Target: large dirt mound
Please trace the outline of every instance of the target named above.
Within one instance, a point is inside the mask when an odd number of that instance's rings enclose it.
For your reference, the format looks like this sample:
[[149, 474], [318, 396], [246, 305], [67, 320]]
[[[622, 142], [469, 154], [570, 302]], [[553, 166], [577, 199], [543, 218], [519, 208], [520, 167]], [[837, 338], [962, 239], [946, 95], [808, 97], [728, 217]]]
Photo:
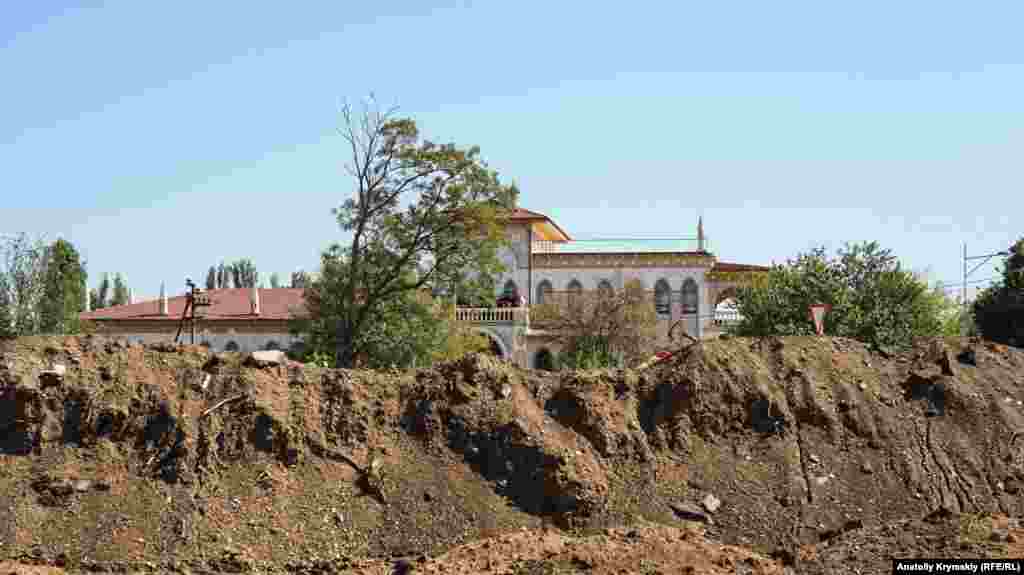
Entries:
[[779, 572], [834, 573], [888, 570], [890, 556], [1017, 556], [1024, 464], [1016, 438], [1024, 416], [1024, 352], [973, 340], [921, 341], [909, 354], [885, 358], [852, 341], [826, 338], [729, 339], [703, 343], [644, 373], [616, 370], [555, 374], [518, 370], [483, 355], [409, 372], [325, 370], [273, 358], [211, 353], [201, 347], [129, 345], [92, 336], [80, 338], [26, 338], [0, 344], [0, 569], [262, 572], [492, 572], [496, 573], [613, 572]]

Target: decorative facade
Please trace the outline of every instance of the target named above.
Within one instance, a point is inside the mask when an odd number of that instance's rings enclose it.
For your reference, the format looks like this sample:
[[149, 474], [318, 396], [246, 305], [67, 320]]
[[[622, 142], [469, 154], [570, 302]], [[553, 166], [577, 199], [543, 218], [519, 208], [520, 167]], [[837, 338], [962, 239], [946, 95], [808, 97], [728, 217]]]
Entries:
[[[574, 240], [552, 220], [543, 214], [517, 208], [508, 219], [506, 230], [511, 246], [499, 254], [507, 269], [497, 283], [496, 299], [519, 302], [522, 307], [545, 303], [545, 295], [579, 292], [601, 289], [620, 290], [635, 281], [652, 295], [658, 318], [658, 334], [666, 339], [670, 327], [677, 322], [690, 335], [696, 338], [716, 337], [721, 331], [721, 322], [735, 320], [735, 314], [716, 312], [722, 302], [727, 299], [745, 274], [764, 272], [769, 267], [718, 262], [704, 233], [702, 220], [698, 221], [696, 237], [648, 240], [626, 239]], [[536, 367], [544, 364], [549, 356], [557, 352], [542, 330], [530, 329], [527, 313], [518, 316], [519, 322], [479, 322], [479, 329], [493, 339], [502, 339], [496, 349], [518, 365]]]

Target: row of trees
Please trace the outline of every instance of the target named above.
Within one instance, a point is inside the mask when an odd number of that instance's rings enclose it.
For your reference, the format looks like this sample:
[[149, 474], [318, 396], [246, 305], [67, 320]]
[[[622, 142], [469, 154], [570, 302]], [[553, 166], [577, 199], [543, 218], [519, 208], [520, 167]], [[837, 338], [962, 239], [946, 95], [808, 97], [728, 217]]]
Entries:
[[207, 289], [236, 288], [246, 288], [258, 286], [259, 274], [251, 260], [246, 258], [242, 258], [229, 263], [222, 262], [218, 265], [209, 267], [205, 283]]
[[90, 305], [91, 309], [99, 309], [107, 307], [127, 304], [130, 298], [129, 293], [129, 288], [124, 278], [119, 273], [114, 275], [112, 279], [109, 273], [104, 273], [101, 281], [98, 287], [90, 290]]
[[804, 335], [813, 334], [813, 324], [808, 316], [809, 305], [820, 303], [831, 304], [831, 311], [825, 316], [824, 329], [827, 334], [858, 339], [881, 349], [897, 349], [909, 346], [916, 337], [960, 335], [964, 327], [989, 339], [1016, 345], [1024, 341], [1024, 245], [1023, 239], [1007, 259], [1002, 282], [986, 290], [975, 302], [971, 311], [966, 311], [939, 286], [930, 287], [925, 278], [903, 268], [890, 250], [880, 248], [876, 241], [843, 246], [833, 258], [822, 248], [814, 249], [780, 265], [738, 290], [736, 301], [742, 320], [730, 329], [740, 336]]
[[[239, 288], [247, 288], [265, 285], [260, 283], [260, 275], [251, 259], [242, 258], [229, 263], [222, 262], [218, 265], [210, 267], [207, 273], [205, 283], [206, 289]], [[290, 288], [304, 288], [308, 284], [309, 276], [306, 272], [300, 270], [291, 274], [290, 283]], [[269, 287], [276, 289], [282, 287], [280, 275], [275, 272], [269, 276]]]
[[64, 334], [77, 333], [80, 329], [78, 314], [84, 309], [87, 276], [85, 263], [70, 242], [60, 239], [48, 244], [40, 238], [34, 239], [23, 233], [17, 235], [0, 237], [0, 337], [6, 338], [39, 334]]

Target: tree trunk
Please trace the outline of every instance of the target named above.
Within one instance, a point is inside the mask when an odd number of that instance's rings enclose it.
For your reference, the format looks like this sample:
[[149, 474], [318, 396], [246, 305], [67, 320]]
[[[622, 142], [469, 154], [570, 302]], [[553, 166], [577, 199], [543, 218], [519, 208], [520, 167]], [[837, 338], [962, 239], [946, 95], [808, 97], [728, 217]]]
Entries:
[[354, 363], [355, 354], [353, 337], [353, 333], [348, 324], [348, 318], [338, 321], [336, 328], [336, 367], [344, 369], [352, 368]]

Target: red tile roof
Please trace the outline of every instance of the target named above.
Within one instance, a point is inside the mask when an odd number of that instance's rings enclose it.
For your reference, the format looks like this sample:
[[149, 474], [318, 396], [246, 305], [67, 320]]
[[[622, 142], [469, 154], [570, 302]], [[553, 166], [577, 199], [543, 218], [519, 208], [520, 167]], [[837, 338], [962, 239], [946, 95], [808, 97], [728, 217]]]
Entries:
[[508, 218], [514, 220], [548, 220], [548, 217], [542, 214], [521, 208], [516, 207]]
[[[204, 308], [204, 318], [210, 320], [224, 319], [281, 320], [292, 318], [303, 310], [303, 290], [298, 288], [259, 288], [260, 316], [251, 314], [249, 301], [251, 288], [231, 288], [225, 289], [207, 290], [211, 301], [211, 306]], [[160, 303], [158, 299], [119, 306], [105, 308], [79, 314], [82, 320], [159, 320], [176, 321], [181, 318], [186, 304], [186, 295], [168, 297], [168, 316], [159, 315]]]
[[547, 216], [527, 209], [516, 207], [508, 217], [508, 220], [524, 222], [533, 222], [535, 221], [548, 222], [566, 238], [571, 239], [568, 233], [567, 233], [555, 222]]
[[767, 266], [721, 262], [716, 262], [711, 271], [720, 272], [765, 272], [770, 271], [771, 268]]

